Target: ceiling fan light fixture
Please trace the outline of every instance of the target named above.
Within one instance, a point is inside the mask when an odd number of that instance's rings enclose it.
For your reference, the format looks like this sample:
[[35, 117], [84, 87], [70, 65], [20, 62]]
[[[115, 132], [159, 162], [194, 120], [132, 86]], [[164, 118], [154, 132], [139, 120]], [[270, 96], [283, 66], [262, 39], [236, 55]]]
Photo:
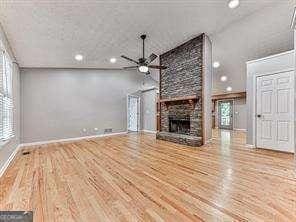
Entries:
[[148, 67], [144, 65], [140, 65], [142, 66], [138, 66], [140, 67], [138, 68], [141, 73], [147, 73], [149, 69], [148, 68]]
[[159, 70], [168, 68], [166, 66], [158, 65], [151, 65], [152, 62], [158, 57], [157, 55], [153, 53], [147, 58], [145, 58], [145, 41], [146, 35], [141, 35], [142, 43], [142, 57], [137, 60], [130, 58], [124, 55], [121, 55], [121, 59], [122, 58], [130, 62], [132, 62], [137, 65], [125, 67], [122, 68], [125, 69], [138, 69], [138, 71], [142, 73], [146, 73], [148, 75], [150, 74], [149, 69], [157, 69]]

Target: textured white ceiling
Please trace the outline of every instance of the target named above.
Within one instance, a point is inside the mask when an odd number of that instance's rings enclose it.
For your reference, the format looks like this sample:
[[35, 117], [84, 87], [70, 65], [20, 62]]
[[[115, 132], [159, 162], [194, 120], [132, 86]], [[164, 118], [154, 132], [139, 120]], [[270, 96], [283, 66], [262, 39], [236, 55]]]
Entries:
[[[233, 23], [267, 6], [272, 6], [280, 0], [241, 0], [241, 6], [235, 10], [230, 10], [227, 6], [228, 0], [184, 0], [180, 1], [172, 0], [129, 1], [125, 0], [117, 1], [91, 1], [61, 0], [57, 1], [35, 0], [19, 1], [12, 0], [0, 2], [0, 20], [16, 57], [21, 67], [72, 67], [115, 68], [130, 64], [119, 58], [122, 53], [135, 59], [140, 56], [140, 43], [138, 36], [142, 33], [148, 33], [147, 46], [147, 54], [153, 53], [160, 54], [203, 32], [213, 35]], [[82, 53], [86, 58], [81, 62], [77, 62], [73, 58], [76, 53]], [[117, 57], [119, 62], [115, 64], [109, 63], [110, 57]], [[263, 26], [261, 31], [265, 31]]]

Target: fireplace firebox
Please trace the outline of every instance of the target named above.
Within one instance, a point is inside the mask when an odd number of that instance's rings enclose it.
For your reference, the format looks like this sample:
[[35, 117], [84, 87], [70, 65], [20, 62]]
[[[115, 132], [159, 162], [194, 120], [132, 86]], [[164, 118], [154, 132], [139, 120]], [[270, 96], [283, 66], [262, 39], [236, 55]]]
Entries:
[[169, 117], [169, 132], [174, 133], [188, 135], [190, 134], [190, 116], [182, 117], [183, 118], [174, 117], [170, 116], [172, 117]]

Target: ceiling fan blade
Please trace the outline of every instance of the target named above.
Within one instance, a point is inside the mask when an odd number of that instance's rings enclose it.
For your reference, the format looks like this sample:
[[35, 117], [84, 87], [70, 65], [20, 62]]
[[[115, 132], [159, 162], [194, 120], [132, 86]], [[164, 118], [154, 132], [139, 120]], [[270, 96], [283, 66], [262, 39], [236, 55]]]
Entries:
[[121, 57], [129, 61], [133, 62], [137, 64], [139, 64], [137, 61], [130, 58], [126, 56], [122, 55], [121, 56]]
[[149, 64], [155, 60], [158, 56], [156, 54], [152, 53], [148, 58], [147, 60], [147, 64]]
[[167, 69], [167, 67], [165, 66], [151, 65], [150, 65], [147, 67], [154, 69]]
[[137, 69], [139, 67], [137, 66], [131, 66], [127, 67], [123, 67], [123, 69]]

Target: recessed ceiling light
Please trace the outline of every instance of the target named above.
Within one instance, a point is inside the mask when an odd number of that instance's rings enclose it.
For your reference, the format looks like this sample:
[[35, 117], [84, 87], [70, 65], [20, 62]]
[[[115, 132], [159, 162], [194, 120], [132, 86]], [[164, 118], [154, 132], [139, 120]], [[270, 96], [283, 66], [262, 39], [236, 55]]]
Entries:
[[113, 57], [114, 58], [110, 58], [110, 62], [112, 63], [116, 63], [117, 59]]
[[143, 73], [147, 73], [149, 69], [148, 68], [147, 66], [143, 65], [139, 67], [139, 71]]
[[230, 87], [228, 87], [225, 89], [229, 92], [232, 91], [232, 87], [228, 86]]
[[240, 3], [240, 1], [238, 0], [230, 0], [228, 3], [229, 8], [234, 9], [238, 7]]
[[227, 80], [227, 76], [221, 76], [220, 80], [223, 82], [226, 82]]
[[216, 68], [220, 67], [220, 62], [216, 61], [213, 63], [213, 67]]
[[82, 61], [83, 60], [83, 56], [81, 54], [77, 54], [76, 56], [75, 54], [75, 59], [78, 61]]

